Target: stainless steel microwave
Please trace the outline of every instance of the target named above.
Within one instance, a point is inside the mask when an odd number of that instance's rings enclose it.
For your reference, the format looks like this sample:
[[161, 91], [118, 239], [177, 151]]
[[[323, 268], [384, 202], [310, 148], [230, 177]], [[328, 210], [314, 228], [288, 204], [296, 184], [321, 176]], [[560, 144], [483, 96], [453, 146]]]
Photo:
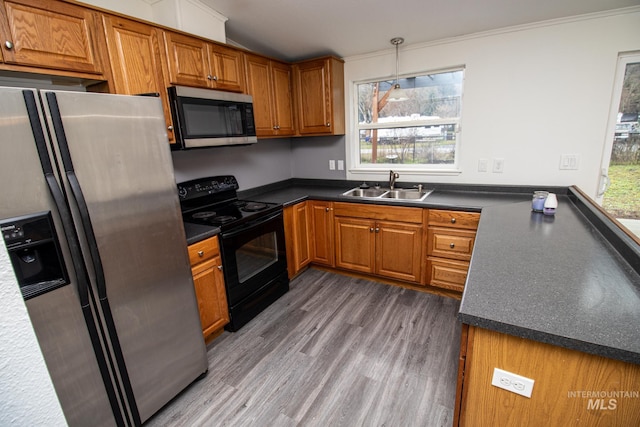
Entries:
[[178, 86], [170, 86], [168, 91], [176, 139], [175, 149], [185, 149], [218, 146], [251, 144], [257, 142], [253, 111], [252, 97], [250, 95], [197, 88]]

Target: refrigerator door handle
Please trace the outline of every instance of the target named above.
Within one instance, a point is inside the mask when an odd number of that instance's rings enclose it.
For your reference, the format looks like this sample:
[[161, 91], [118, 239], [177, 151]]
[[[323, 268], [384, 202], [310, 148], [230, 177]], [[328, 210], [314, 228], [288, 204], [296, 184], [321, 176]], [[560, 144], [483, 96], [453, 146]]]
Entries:
[[89, 247], [90, 255], [95, 277], [98, 297], [113, 350], [113, 354], [115, 358], [131, 415], [134, 425], [138, 426], [142, 424], [124, 359], [123, 354], [107, 296], [105, 277], [97, 242], [85, 198], [74, 170], [71, 154], [63, 125], [58, 103], [55, 93], [47, 91], [46, 96], [51, 118], [65, 173], [79, 212], [83, 230]]

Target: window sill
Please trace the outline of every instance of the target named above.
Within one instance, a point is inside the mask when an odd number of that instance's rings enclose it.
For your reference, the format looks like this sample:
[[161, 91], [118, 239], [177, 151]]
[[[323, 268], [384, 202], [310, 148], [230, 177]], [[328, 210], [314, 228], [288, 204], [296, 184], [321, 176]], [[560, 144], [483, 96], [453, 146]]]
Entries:
[[399, 173], [410, 175], [431, 176], [455, 176], [459, 175], [463, 172], [458, 169], [431, 169], [427, 170], [419, 168], [414, 168], [398, 167], [404, 165], [385, 164], [384, 166], [368, 168], [349, 169], [348, 173], [353, 176], [362, 175], [378, 174], [382, 172], [387, 172], [391, 169]]

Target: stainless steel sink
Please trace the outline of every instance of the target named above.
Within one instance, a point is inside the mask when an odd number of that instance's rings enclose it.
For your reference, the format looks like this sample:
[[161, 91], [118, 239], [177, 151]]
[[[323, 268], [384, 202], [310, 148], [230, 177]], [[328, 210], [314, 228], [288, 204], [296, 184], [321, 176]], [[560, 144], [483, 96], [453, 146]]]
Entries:
[[379, 197], [388, 192], [388, 190], [384, 189], [377, 189], [373, 188], [367, 189], [355, 188], [342, 194], [348, 196], [359, 197], [370, 198], [374, 198]]
[[342, 194], [346, 196], [361, 198], [370, 198], [400, 200], [422, 201], [434, 190], [403, 189], [397, 189], [391, 190], [387, 188], [370, 188], [368, 189], [354, 188]]
[[397, 199], [408, 200], [416, 200], [420, 201], [427, 197], [433, 190], [424, 190], [420, 191], [416, 189], [399, 189], [397, 190], [391, 190], [383, 194], [381, 198]]

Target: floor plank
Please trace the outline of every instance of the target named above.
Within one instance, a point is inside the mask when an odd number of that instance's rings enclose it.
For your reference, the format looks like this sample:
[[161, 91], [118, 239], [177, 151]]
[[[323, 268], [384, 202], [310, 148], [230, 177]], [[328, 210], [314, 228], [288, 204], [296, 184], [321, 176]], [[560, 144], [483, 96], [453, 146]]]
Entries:
[[292, 281], [290, 291], [235, 334], [226, 332], [208, 346], [209, 371], [206, 377], [194, 383], [147, 422], [147, 426], [449, 426], [452, 422], [460, 332], [460, 325], [455, 319], [460, 301], [318, 270], [309, 269]]

